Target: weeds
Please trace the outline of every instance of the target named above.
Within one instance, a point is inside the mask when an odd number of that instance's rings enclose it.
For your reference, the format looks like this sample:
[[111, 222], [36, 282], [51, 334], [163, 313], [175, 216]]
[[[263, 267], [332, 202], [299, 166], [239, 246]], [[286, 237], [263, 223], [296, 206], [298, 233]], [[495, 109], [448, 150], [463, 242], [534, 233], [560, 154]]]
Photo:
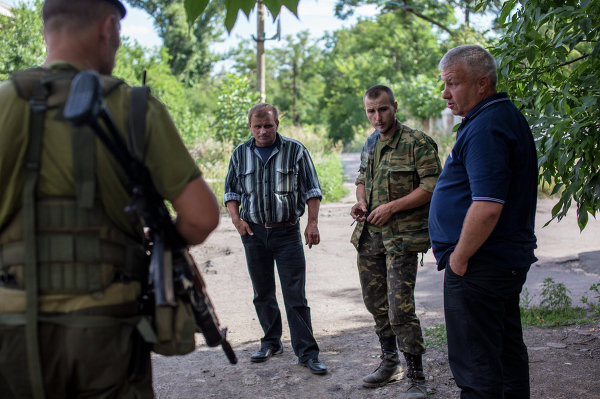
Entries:
[[447, 348], [447, 339], [446, 328], [444, 324], [441, 324], [431, 328], [424, 328], [425, 347], [432, 348], [442, 351], [446, 352]]
[[583, 303], [589, 306], [595, 317], [600, 317], [600, 283], [596, 283], [591, 286], [589, 290], [592, 294], [595, 299], [595, 303], [591, 300], [584, 296], [580, 299]]
[[532, 305], [533, 297], [526, 288], [522, 291], [520, 304], [521, 312], [521, 320], [523, 325], [546, 327], [575, 324], [587, 321], [587, 313], [586, 309], [572, 306], [572, 301], [569, 295], [570, 292], [563, 283], [557, 283], [551, 278], [546, 278], [542, 284], [539, 305]]

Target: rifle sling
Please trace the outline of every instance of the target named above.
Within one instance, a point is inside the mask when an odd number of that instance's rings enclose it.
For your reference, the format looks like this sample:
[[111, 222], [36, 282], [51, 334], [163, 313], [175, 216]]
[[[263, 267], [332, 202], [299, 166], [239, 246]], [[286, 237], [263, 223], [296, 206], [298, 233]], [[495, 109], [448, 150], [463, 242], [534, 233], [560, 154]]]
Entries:
[[38, 329], [38, 273], [37, 268], [35, 195], [40, 166], [45, 113], [47, 106], [48, 90], [44, 82], [38, 81], [34, 87], [33, 95], [29, 101], [31, 110], [30, 115], [29, 141], [26, 154], [25, 177], [23, 192], [24, 231], [25, 255], [24, 260], [26, 287], [26, 323], [25, 328], [28, 365], [32, 391], [34, 399], [44, 399], [45, 397], [39, 352]]

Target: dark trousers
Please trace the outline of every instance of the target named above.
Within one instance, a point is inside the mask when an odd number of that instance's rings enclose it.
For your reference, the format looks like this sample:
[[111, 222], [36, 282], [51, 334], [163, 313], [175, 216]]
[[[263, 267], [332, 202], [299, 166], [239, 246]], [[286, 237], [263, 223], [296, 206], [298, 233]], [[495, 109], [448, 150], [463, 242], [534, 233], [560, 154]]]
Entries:
[[310, 313], [305, 296], [305, 279], [306, 267], [299, 222], [293, 226], [272, 228], [265, 228], [255, 224], [249, 224], [255, 235], [242, 235], [242, 241], [244, 245], [248, 268], [254, 291], [254, 304], [264, 335], [260, 345], [279, 347], [282, 333], [282, 324], [281, 315], [276, 298], [276, 290], [274, 268], [275, 263], [277, 266], [291, 338], [291, 342], [294, 352], [301, 362], [318, 356], [319, 348], [313, 336]]
[[519, 295], [526, 278], [529, 267], [513, 269], [486, 264], [469, 263], [467, 273], [461, 277], [452, 272], [449, 266], [446, 266], [444, 285], [444, 305], [448, 344], [449, 363], [456, 382], [461, 391], [461, 399], [526, 399], [530, 397], [528, 353], [523, 338], [519, 305]]

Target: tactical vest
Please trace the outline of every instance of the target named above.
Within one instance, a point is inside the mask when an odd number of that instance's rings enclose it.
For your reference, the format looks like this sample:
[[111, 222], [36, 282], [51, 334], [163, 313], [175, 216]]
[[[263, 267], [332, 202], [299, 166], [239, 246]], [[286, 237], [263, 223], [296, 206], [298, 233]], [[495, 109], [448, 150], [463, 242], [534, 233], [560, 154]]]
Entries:
[[[0, 284], [8, 288], [25, 289], [26, 313], [0, 313], [0, 325], [25, 325], [30, 383], [34, 398], [41, 399], [45, 397], [41, 367], [39, 359], [38, 322], [54, 323], [76, 328], [109, 327], [125, 324], [135, 326], [147, 342], [158, 342], [147, 316], [136, 315], [128, 317], [38, 314], [38, 294], [99, 294], [113, 282], [132, 280], [146, 282], [148, 257], [142, 244], [129, 237], [113, 225], [96, 195], [95, 135], [87, 128], [77, 128], [72, 131], [73, 169], [76, 197], [38, 198], [36, 194], [44, 132], [44, 125], [47, 110], [58, 110], [56, 118], [60, 118], [75, 72], [56, 73], [41, 67], [14, 73], [11, 78], [19, 96], [30, 103], [29, 138], [24, 165], [15, 166], [25, 168], [25, 179], [23, 188], [22, 207], [0, 233]], [[148, 90], [143, 87], [132, 91], [129, 125], [129, 151], [138, 159], [143, 159], [143, 138]], [[119, 79], [103, 76], [104, 97], [124, 82]]]
[[[70, 82], [76, 73], [55, 73], [41, 67], [17, 72], [11, 77], [19, 96], [30, 102], [31, 112], [22, 208], [0, 234], [0, 274], [5, 286], [24, 289], [30, 282], [26, 275], [26, 258], [33, 250], [37, 272], [37, 285], [39, 294], [82, 294], [99, 292], [117, 280], [141, 280], [145, 278], [147, 257], [142, 244], [135, 241], [119, 230], [112, 224], [95, 192], [96, 183], [95, 134], [87, 128], [73, 128], [73, 166], [76, 198], [37, 198], [35, 190], [40, 163], [45, 111], [55, 108], [61, 109], [67, 98]], [[124, 81], [110, 77], [102, 77], [106, 96]], [[32, 238], [29, 244], [27, 240], [28, 236]]]

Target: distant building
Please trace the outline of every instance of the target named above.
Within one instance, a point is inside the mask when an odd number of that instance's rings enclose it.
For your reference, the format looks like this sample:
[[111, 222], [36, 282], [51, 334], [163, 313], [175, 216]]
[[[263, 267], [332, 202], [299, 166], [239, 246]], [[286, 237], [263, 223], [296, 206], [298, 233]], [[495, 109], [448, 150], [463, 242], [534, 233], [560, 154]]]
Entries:
[[11, 7], [7, 4], [5, 3], [0, 1], [0, 15], [8, 16], [12, 16], [12, 14], [10, 11]]
[[438, 117], [431, 118], [429, 119], [426, 131], [435, 131], [439, 132], [444, 136], [452, 134], [454, 126], [461, 123], [462, 119], [460, 116], [453, 115], [449, 108], [445, 108]]

